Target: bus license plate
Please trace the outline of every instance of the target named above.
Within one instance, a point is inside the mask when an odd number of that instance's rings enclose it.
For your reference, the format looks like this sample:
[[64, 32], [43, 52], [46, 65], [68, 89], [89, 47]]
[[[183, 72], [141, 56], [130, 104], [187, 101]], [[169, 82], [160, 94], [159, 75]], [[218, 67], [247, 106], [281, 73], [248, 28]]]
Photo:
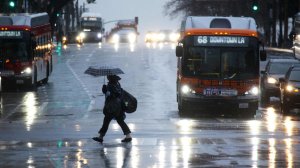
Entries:
[[211, 88], [207, 88], [203, 90], [203, 94], [207, 96], [235, 96], [237, 95], [237, 91], [235, 90], [229, 89], [225, 89]]
[[24, 84], [24, 80], [16, 80], [16, 84]]
[[242, 109], [250, 107], [249, 106], [249, 104], [247, 103], [239, 103], [239, 108], [243, 108]]

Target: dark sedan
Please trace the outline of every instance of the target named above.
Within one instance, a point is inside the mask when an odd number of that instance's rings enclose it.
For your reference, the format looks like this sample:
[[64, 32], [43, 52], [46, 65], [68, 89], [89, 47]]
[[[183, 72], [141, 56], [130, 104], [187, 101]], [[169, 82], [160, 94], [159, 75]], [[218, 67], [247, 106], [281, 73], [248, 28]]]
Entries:
[[281, 101], [281, 107], [282, 111], [284, 114], [289, 113], [291, 109], [298, 108], [300, 108], [300, 66], [290, 67], [286, 74], [284, 78], [280, 78], [280, 89], [281, 97], [280, 95]]
[[264, 104], [269, 104], [270, 102], [270, 97], [275, 96], [273, 97], [278, 97], [280, 96], [280, 92], [279, 87], [275, 85], [279, 82], [279, 78], [282, 78], [291, 66], [298, 65], [300, 65], [300, 61], [295, 59], [270, 59], [267, 64], [265, 70], [260, 73], [262, 73], [261, 84], [261, 103]]

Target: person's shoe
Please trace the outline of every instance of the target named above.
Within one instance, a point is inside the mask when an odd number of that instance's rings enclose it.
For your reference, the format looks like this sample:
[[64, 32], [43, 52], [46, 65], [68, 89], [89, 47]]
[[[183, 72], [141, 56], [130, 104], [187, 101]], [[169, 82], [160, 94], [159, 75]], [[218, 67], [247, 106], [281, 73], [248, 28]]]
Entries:
[[100, 143], [104, 142], [103, 141], [103, 139], [98, 137], [95, 137], [91, 138], [95, 141], [96, 141]]
[[120, 142], [131, 142], [132, 140], [132, 138], [125, 138]]

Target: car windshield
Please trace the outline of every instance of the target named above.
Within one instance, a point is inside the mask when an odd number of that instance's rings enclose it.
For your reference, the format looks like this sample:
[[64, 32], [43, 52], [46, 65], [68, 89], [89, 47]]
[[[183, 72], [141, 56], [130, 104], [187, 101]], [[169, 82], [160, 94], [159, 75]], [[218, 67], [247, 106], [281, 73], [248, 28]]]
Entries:
[[290, 81], [300, 81], [300, 70], [294, 70], [296, 71], [291, 71], [289, 78]]
[[289, 67], [293, 66], [296, 63], [288, 62], [277, 62], [275, 63], [276, 62], [272, 63], [271, 62], [269, 70], [269, 74], [282, 74], [282, 75], [286, 73], [288, 71]]
[[214, 79], [233, 79], [250, 78], [255, 77], [257, 73], [256, 70], [256, 65], [255, 63], [256, 59], [255, 52], [250, 48], [233, 48], [229, 47], [225, 48], [201, 47], [189, 47], [187, 56], [184, 60], [186, 65], [183, 70], [184, 70], [185, 75], [190, 76], [196, 76], [209, 78]]
[[131, 28], [133, 29], [129, 28], [125, 28], [127, 29], [122, 29], [118, 31], [118, 34], [122, 35], [126, 35], [131, 33], [135, 33], [135, 29]]

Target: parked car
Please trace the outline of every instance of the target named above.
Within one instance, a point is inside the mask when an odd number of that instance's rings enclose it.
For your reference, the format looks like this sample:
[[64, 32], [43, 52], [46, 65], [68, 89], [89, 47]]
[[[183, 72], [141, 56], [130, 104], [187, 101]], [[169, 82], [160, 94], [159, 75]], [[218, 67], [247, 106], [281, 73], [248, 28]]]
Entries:
[[279, 78], [282, 78], [290, 67], [296, 65], [300, 65], [300, 61], [295, 59], [270, 59], [266, 65], [265, 71], [261, 71], [262, 76], [261, 79], [261, 103], [264, 104], [269, 104], [270, 102], [270, 97], [274, 96], [275, 97], [280, 97], [280, 90], [278, 86], [276, 85], [279, 81]]
[[280, 95], [281, 103], [281, 107], [283, 114], [289, 113], [291, 109], [296, 108], [300, 108], [300, 66], [292, 66], [294, 67], [290, 67], [286, 74], [284, 78], [280, 78], [280, 84], [279, 84], [281, 96]]

